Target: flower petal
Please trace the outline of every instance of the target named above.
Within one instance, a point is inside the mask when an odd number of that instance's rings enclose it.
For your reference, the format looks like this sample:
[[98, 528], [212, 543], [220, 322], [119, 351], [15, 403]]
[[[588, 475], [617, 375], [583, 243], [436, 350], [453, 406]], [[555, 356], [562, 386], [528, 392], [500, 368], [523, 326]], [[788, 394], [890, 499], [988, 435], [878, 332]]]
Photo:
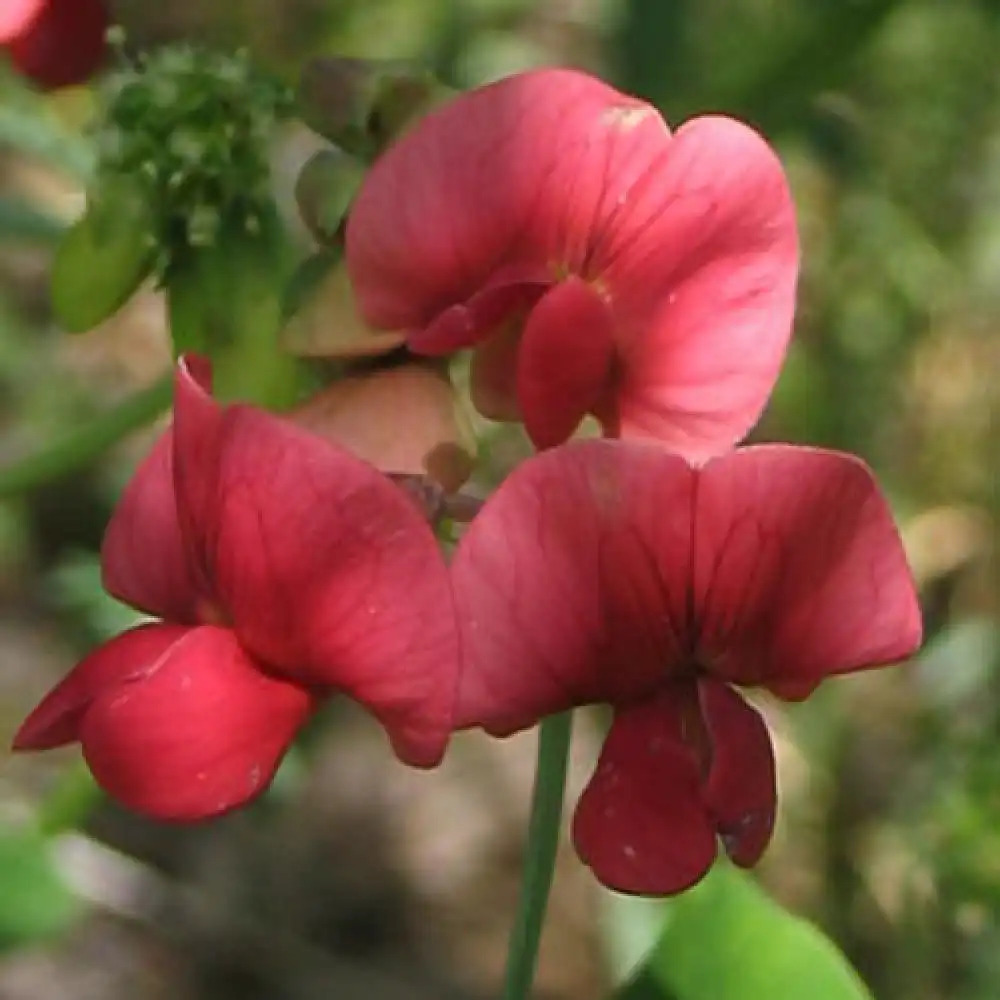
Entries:
[[579, 278], [571, 276], [551, 289], [531, 312], [521, 339], [517, 372], [517, 393], [527, 433], [537, 448], [552, 447], [567, 440], [587, 413], [592, 412], [609, 390], [615, 355], [614, 331], [610, 311], [597, 293]]
[[30, 28], [35, 19], [39, 16], [48, 0], [6, 0], [0, 8], [0, 44], [7, 44]]
[[717, 842], [712, 820], [702, 802], [698, 761], [681, 739], [681, 717], [670, 697], [662, 697], [619, 711], [608, 734], [594, 775], [581, 796], [573, 819], [572, 836], [579, 855], [604, 885], [622, 892], [658, 895], [674, 894], [688, 888], [705, 875], [717, 855]]
[[522, 274], [516, 278], [500, 278], [473, 294], [466, 302], [449, 306], [441, 312], [424, 328], [411, 331], [407, 339], [407, 346], [415, 353], [431, 356], [442, 356], [475, 345], [508, 324], [519, 328], [526, 312], [544, 293], [550, 282], [545, 275]]
[[210, 581], [217, 601], [247, 650], [281, 674], [308, 685], [347, 691], [370, 709], [385, 725], [398, 755], [408, 763], [427, 767], [439, 761], [450, 733], [458, 669], [457, 631], [447, 569], [433, 533], [411, 500], [382, 474], [350, 453], [282, 419], [248, 406], [219, 407], [181, 367], [178, 375], [175, 411], [175, 465], [180, 519], [193, 554]]
[[96, 696], [84, 714], [80, 731], [84, 755], [97, 781], [109, 794], [133, 810], [158, 819], [188, 821], [217, 815], [244, 804], [265, 790], [289, 744], [313, 708], [314, 699], [303, 687], [266, 675], [246, 656], [232, 632], [211, 625], [185, 631], [161, 656], [153, 669], [139, 678], [105, 690]]
[[155, 669], [161, 658], [188, 630], [184, 626], [155, 624], [136, 627], [101, 645], [77, 665], [39, 704], [20, 727], [13, 741], [13, 749], [21, 751], [49, 749], [79, 740], [82, 718], [93, 701], [108, 690], [116, 690], [124, 684], [141, 679]]
[[583, 73], [560, 69], [542, 69], [518, 74], [460, 96], [425, 117], [380, 157], [364, 182], [353, 205], [347, 228], [346, 259], [362, 313], [370, 323], [383, 328], [424, 328], [452, 306], [460, 306], [489, 284], [492, 276], [514, 265], [526, 269], [521, 278], [532, 279], [540, 269], [550, 278], [559, 277], [550, 266], [559, 262], [572, 272], [585, 265], [594, 216], [611, 208], [647, 160], [646, 147], [657, 149], [670, 140], [665, 125], [652, 108]]
[[460, 413], [458, 400], [447, 373], [432, 363], [408, 363], [339, 379], [314, 396], [291, 416], [295, 423], [348, 450], [386, 472], [418, 476], [429, 475], [448, 492], [458, 490], [470, 476], [474, 462], [474, 443]]
[[696, 613], [700, 621], [699, 658], [714, 675], [741, 684], [766, 686], [781, 697], [804, 698], [825, 676], [896, 661], [912, 654], [921, 642], [921, 617], [912, 577], [889, 509], [869, 469], [853, 456], [817, 449], [775, 445], [743, 449], [709, 464], [699, 474], [695, 523], [694, 587]]
[[104, 58], [106, 50], [105, 33], [108, 23], [108, 15], [103, 0], [47, 0], [28, 22], [25, 28], [7, 42], [11, 60], [20, 72], [42, 86], [53, 88], [83, 83], [98, 69]]
[[126, 487], [105, 532], [101, 553], [103, 585], [110, 594], [138, 609], [176, 623], [195, 624], [198, 620], [198, 609], [203, 598], [189, 565], [178, 519], [174, 487], [172, 430], [161, 435]]
[[723, 117], [702, 117], [682, 126], [613, 216], [605, 220], [591, 265], [609, 291], [623, 346], [617, 430], [624, 436], [655, 437], [691, 460], [700, 460], [722, 452], [746, 434], [763, 409], [777, 376], [792, 326], [799, 253], [794, 208], [781, 165], [764, 140], [745, 125]]
[[589, 439], [544, 452], [521, 464], [489, 499], [458, 545], [452, 564], [452, 578], [463, 644], [463, 664], [457, 720], [458, 727], [481, 726], [500, 736], [531, 725], [546, 714], [589, 702], [625, 703], [652, 691], [686, 661], [686, 602], [690, 555], [690, 509], [694, 475], [683, 461], [656, 446]]
[[704, 791], [705, 802], [712, 815], [715, 827], [733, 861], [744, 868], [754, 865], [770, 842], [775, 819], [777, 797], [774, 754], [767, 727], [759, 713], [728, 685], [711, 678], [701, 678], [697, 684], [702, 713], [712, 745], [711, 765]]

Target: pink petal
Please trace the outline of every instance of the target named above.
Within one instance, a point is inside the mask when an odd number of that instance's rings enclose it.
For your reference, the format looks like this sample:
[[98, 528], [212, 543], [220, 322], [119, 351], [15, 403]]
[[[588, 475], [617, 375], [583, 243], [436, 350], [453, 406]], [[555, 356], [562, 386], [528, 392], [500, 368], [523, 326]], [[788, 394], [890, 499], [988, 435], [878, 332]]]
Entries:
[[136, 627], [101, 645], [77, 665], [39, 704], [20, 727], [13, 741], [13, 750], [44, 750], [76, 741], [80, 738], [80, 726], [85, 713], [96, 698], [127, 683], [141, 679], [154, 670], [163, 656], [189, 630], [181, 626], [156, 624]]
[[101, 554], [103, 585], [110, 594], [138, 609], [173, 622], [196, 624], [203, 598], [189, 565], [178, 519], [174, 488], [172, 430], [162, 434], [125, 489], [105, 533]]
[[588, 702], [626, 703], [654, 689], [687, 661], [686, 598], [690, 556], [690, 509], [693, 474], [681, 459], [653, 446], [594, 440], [577, 442], [540, 454], [520, 465], [486, 503], [459, 544], [451, 567], [464, 651], [457, 726], [480, 726], [501, 735], [529, 726], [546, 714]]
[[175, 411], [175, 463], [180, 519], [196, 561], [203, 567], [218, 602], [245, 647], [274, 670], [307, 685], [347, 691], [365, 705], [384, 723], [398, 755], [408, 763], [427, 767], [440, 760], [450, 732], [458, 669], [458, 644], [448, 571], [433, 534], [413, 503], [379, 471], [344, 450], [286, 421], [246, 405], [221, 409], [181, 367], [178, 377]]
[[654, 437], [694, 461], [722, 452], [745, 435], [762, 411], [778, 374], [791, 331], [799, 255], [794, 208], [781, 165], [764, 140], [742, 123], [722, 117], [704, 117], [686, 123], [632, 188], [617, 212], [602, 222], [591, 266], [610, 294], [622, 344], [623, 358], [617, 417], [618, 431], [624, 436]]
[[[84, 83], [100, 66], [106, 53], [105, 33], [108, 26], [108, 15], [103, 0], [47, 0], [23, 29], [7, 41], [11, 61], [21, 73], [43, 87], [54, 88]], [[15, 0], [15, 8], [21, 8], [20, 0]]]
[[755, 865], [770, 841], [776, 813], [776, 784], [774, 755], [768, 730], [759, 713], [745, 702], [737, 692], [727, 685], [711, 678], [702, 678], [698, 684], [702, 712], [712, 745], [711, 765], [704, 793], [705, 801], [712, 815], [715, 827], [733, 861], [744, 867]]
[[571, 276], [551, 289], [531, 312], [520, 343], [517, 374], [517, 393], [527, 433], [537, 448], [552, 447], [567, 440], [587, 413], [593, 412], [609, 389], [615, 355], [614, 327], [606, 303], [583, 280]]
[[5, 0], [0, 7], [0, 44], [7, 44], [30, 28], [32, 24], [40, 15], [48, 0]]
[[386, 328], [424, 328], [451, 307], [463, 306], [497, 274], [516, 265], [522, 277], [544, 274], [551, 280], [585, 267], [594, 217], [609, 211], [649, 159], [650, 153], [670, 140], [665, 125], [653, 109], [582, 73], [559, 69], [542, 69], [519, 74], [459, 96], [418, 123], [376, 162], [355, 200], [347, 227], [346, 260], [363, 316], [375, 326]]
[[681, 716], [672, 700], [662, 697], [619, 711], [605, 742], [595, 774], [581, 796], [573, 821], [572, 836], [579, 855], [604, 885], [622, 892], [661, 895], [677, 893], [699, 881], [713, 864], [717, 850], [715, 829], [701, 798], [698, 760], [681, 740]]
[[699, 660], [715, 675], [742, 684], [766, 686], [783, 697], [804, 697], [826, 676], [900, 660], [915, 652], [921, 642], [921, 617], [912, 577], [889, 509], [866, 465], [852, 456], [823, 450], [777, 445], [743, 449], [709, 464], [698, 476], [694, 574], [695, 604], [700, 622]]
[[411, 332], [407, 339], [407, 346], [415, 353], [433, 356], [450, 354], [457, 350], [473, 346], [505, 325], [511, 325], [515, 320], [518, 327], [524, 314], [541, 296], [550, 283], [546, 276], [526, 273], [514, 278], [494, 279], [487, 287], [474, 293], [465, 303], [452, 305], [440, 312], [428, 326]]
[[313, 697], [300, 686], [267, 675], [248, 659], [231, 631], [210, 626], [188, 630], [169, 647], [145, 676], [108, 689], [96, 696], [83, 716], [80, 736], [86, 759], [99, 785], [127, 807], [156, 819], [190, 821], [224, 813], [249, 801], [265, 791], [285, 751], [313, 708]]

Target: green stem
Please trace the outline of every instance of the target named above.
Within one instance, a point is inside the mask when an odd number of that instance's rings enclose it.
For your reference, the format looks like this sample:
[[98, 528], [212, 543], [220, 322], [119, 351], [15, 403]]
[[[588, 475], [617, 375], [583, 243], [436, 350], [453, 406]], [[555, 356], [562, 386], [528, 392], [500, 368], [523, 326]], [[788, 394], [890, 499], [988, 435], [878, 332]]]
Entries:
[[572, 713], [566, 712], [546, 719], [540, 723], [538, 750], [526, 855], [519, 904], [509, 943], [503, 1000], [524, 1000], [528, 997], [534, 975], [543, 923], [553, 876], [560, 830], [571, 731]]
[[172, 381], [168, 375], [148, 388], [130, 397], [114, 407], [100, 414], [47, 447], [12, 464], [0, 469], [0, 500], [23, 493], [47, 482], [59, 479], [91, 463], [106, 450], [132, 431], [149, 423], [170, 405]]

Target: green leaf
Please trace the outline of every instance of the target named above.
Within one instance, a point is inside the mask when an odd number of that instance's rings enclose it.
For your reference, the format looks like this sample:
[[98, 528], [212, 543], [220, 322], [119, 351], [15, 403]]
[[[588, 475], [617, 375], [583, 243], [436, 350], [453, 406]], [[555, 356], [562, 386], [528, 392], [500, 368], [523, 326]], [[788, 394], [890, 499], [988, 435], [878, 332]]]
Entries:
[[69, 332], [86, 332], [115, 313], [129, 299], [152, 270], [153, 258], [148, 207], [138, 186], [126, 178], [104, 177], [84, 216], [71, 226], [59, 244], [52, 266], [51, 288], [53, 311], [60, 322]]
[[79, 911], [79, 901], [62, 879], [52, 861], [49, 844], [38, 830], [26, 829], [0, 829], [0, 949], [8, 949], [55, 936], [67, 930]]
[[790, 914], [766, 895], [752, 877], [721, 860], [700, 884], [664, 905], [667, 921], [654, 950], [643, 969], [616, 994], [618, 1000], [773, 1000], [779, 998], [818, 1000], [873, 1000], [869, 991], [833, 943], [808, 921]]

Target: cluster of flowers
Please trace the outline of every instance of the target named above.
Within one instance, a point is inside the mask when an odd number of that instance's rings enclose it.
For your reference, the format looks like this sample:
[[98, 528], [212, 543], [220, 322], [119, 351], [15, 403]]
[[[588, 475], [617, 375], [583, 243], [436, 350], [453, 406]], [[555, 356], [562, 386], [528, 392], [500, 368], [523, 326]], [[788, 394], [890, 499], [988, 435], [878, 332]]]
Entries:
[[[697, 117], [672, 134], [655, 109], [579, 72], [548, 69], [524, 73], [457, 97], [417, 122], [377, 160], [360, 189], [346, 226], [346, 264], [363, 318], [374, 330], [403, 330], [414, 353], [442, 356], [470, 347], [472, 401], [487, 418], [522, 421], [538, 453], [514, 469], [471, 521], [447, 561], [422, 510], [391, 476], [290, 418], [212, 399], [208, 362], [189, 355], [177, 367], [173, 422], [128, 486], [108, 529], [101, 557], [108, 591], [162, 621], [129, 630], [88, 655], [44, 700], [17, 733], [16, 748], [36, 750], [78, 741], [98, 782], [120, 802], [162, 820], [196, 820], [238, 807], [264, 790], [295, 734], [327, 698], [348, 694], [377, 716], [401, 761], [424, 768], [440, 761], [452, 731], [476, 726], [503, 737], [577, 705], [608, 704], [615, 713], [597, 767], [575, 810], [572, 835], [579, 854], [605, 885], [635, 893], [673, 893], [695, 883], [712, 865], [719, 841], [739, 865], [755, 864], [772, 836], [776, 797], [774, 754], [764, 720], [737, 690], [757, 687], [785, 700], [803, 699], [828, 676], [900, 660], [919, 647], [922, 626], [914, 586], [890, 511], [866, 465], [848, 454], [782, 444], [736, 447], [759, 417], [779, 372], [792, 327], [799, 252], [793, 205], [780, 162], [749, 127], [725, 117]], [[602, 437], [571, 441], [588, 414], [600, 423]]]

